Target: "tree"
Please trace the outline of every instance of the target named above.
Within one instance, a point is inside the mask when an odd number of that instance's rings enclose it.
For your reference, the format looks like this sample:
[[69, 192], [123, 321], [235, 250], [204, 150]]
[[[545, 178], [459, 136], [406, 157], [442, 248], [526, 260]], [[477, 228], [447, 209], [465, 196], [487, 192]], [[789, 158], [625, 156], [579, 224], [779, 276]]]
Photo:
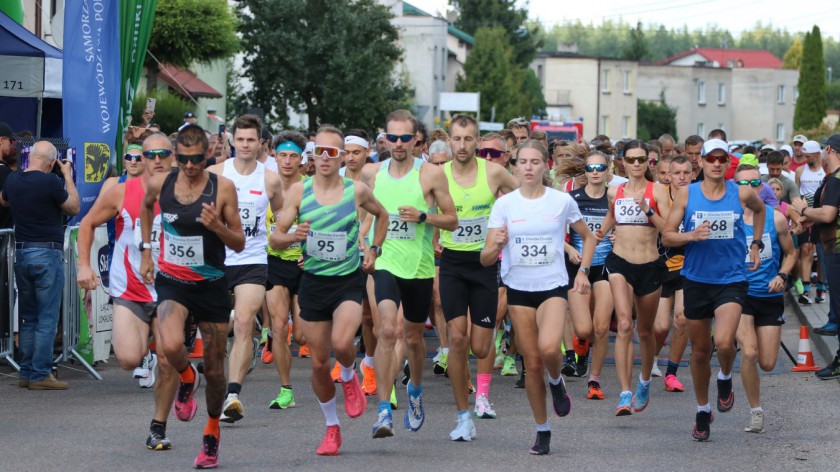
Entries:
[[840, 81], [834, 81], [827, 86], [827, 109], [840, 110]]
[[798, 87], [799, 95], [795, 107], [793, 127], [797, 129], [808, 128], [813, 128], [819, 125], [825, 116], [827, 107], [826, 86], [826, 73], [820, 29], [815, 25], [810, 33], [805, 35]]
[[320, 123], [374, 129], [383, 125], [384, 116], [393, 109], [409, 107], [411, 90], [395, 71], [402, 53], [398, 45], [398, 31], [390, 22], [392, 16], [389, 9], [375, 0], [241, 0], [238, 4], [245, 57], [244, 72], [253, 81], [253, 88], [247, 95], [252, 104], [263, 108], [269, 117], [284, 124], [288, 122], [287, 107], [308, 115], [310, 129], [315, 129]]
[[513, 46], [508, 43], [505, 29], [501, 27], [481, 27], [476, 32], [475, 39], [476, 43], [464, 66], [465, 76], [458, 76], [456, 90], [460, 92], [481, 92], [481, 120], [490, 121], [494, 106], [496, 121], [504, 120], [518, 116], [528, 117], [546, 107], [538, 77], [531, 70], [516, 64], [514, 57], [515, 52]]
[[660, 95], [660, 102], [639, 100], [637, 102], [637, 138], [644, 140], [657, 139], [662, 133], [667, 133], [671, 135], [677, 140], [676, 109], [670, 107], [666, 102], [663, 89]]
[[539, 25], [527, 25], [528, 12], [527, 8], [516, 8], [515, 0], [451, 0], [453, 5], [460, 14], [455, 24], [457, 27], [474, 36], [480, 27], [498, 26], [502, 27], [506, 33], [507, 38], [514, 51], [513, 55], [514, 63], [526, 68], [534, 59], [538, 50], [542, 47], [542, 43], [539, 39]]
[[641, 22], [639, 20], [635, 28], [631, 28], [629, 32], [629, 43], [627, 44], [622, 52], [622, 57], [628, 60], [639, 61], [644, 59], [648, 56], [648, 52], [643, 31]]
[[[169, 63], [181, 67], [189, 67], [193, 62], [208, 63], [218, 59], [229, 58], [239, 50], [239, 41], [236, 35], [237, 21], [228, 7], [226, 0], [158, 0], [157, 7], [148, 50], [162, 63]], [[146, 66], [155, 69], [155, 61], [147, 55]]]
[[797, 37], [785, 53], [783, 59], [783, 64], [782, 68], [786, 69], [797, 70], [799, 69], [801, 62], [803, 50], [803, 45], [801, 40]]

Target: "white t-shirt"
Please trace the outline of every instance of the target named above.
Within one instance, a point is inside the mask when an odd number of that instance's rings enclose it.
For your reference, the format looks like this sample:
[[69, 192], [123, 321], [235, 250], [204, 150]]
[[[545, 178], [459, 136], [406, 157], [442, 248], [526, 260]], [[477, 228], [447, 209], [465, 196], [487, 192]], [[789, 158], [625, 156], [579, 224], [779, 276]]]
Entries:
[[270, 170], [275, 173], [279, 173], [279, 171], [277, 163], [275, 159], [275, 158], [270, 155], [268, 155], [264, 165], [266, 169]]
[[608, 186], [618, 186], [629, 181], [629, 179], [617, 175], [613, 175], [612, 179], [608, 182]]
[[518, 189], [499, 198], [493, 206], [487, 228], [500, 228], [507, 225], [509, 241], [502, 251], [501, 278], [507, 286], [517, 290], [533, 292], [550, 290], [568, 284], [568, 275], [565, 268], [564, 255], [564, 245], [567, 226], [583, 218], [577, 204], [571, 196], [558, 190], [547, 188], [545, 194], [537, 199], [525, 199]]

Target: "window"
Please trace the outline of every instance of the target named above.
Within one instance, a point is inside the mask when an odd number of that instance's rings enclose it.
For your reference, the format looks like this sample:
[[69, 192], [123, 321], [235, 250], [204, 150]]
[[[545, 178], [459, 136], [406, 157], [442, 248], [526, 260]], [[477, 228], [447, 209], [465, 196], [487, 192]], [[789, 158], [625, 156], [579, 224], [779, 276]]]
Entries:
[[630, 131], [630, 116], [623, 116], [622, 119], [622, 138], [628, 138], [631, 136]]
[[785, 127], [784, 123], [778, 123], [776, 127], [776, 141], [779, 142], [784, 142], [785, 140]]
[[544, 86], [543, 67], [542, 65], [538, 65], [537, 68], [537, 74], [540, 84]]
[[630, 71], [624, 71], [623, 74], [623, 93], [627, 94], [631, 94], [630, 83]]
[[718, 105], [724, 105], [726, 101], [726, 87], [725, 83], [718, 83], [718, 102], [717, 100]]
[[697, 96], [698, 104], [701, 105], [705, 105], [706, 101], [706, 97], [705, 82], [701, 81], [699, 81], [697, 87]]
[[794, 90], [794, 102], [798, 101], [799, 96], [799, 92], [798, 87], [795, 87]]
[[783, 85], [779, 85], [778, 88], [777, 96], [777, 100], [779, 104], [784, 104], [785, 100], [785, 86]]
[[602, 69], [601, 74], [601, 92], [604, 93], [610, 93], [609, 84], [610, 71], [607, 69]]
[[608, 126], [609, 118], [607, 115], [601, 115], [599, 125], [599, 134], [603, 134], [607, 135], [609, 134], [609, 130]]
[[733, 68], [735, 64], [734, 62], [735, 61], [730, 59], [730, 60], [727, 61], [727, 67], [729, 68]]
[[697, 126], [697, 130], [696, 134], [701, 137], [706, 135], [704, 123], [698, 123]]

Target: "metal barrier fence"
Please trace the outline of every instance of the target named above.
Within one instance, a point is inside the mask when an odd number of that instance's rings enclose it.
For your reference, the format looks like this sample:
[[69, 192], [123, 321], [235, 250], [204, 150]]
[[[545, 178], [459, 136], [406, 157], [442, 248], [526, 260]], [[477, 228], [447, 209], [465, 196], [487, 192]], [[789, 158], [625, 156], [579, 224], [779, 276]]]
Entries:
[[96, 379], [102, 380], [101, 376], [85, 359], [76, 349], [79, 342], [81, 331], [81, 323], [80, 308], [82, 301], [80, 297], [80, 290], [77, 285], [77, 267], [76, 262], [78, 258], [74, 238], [70, 238], [74, 231], [78, 230], [78, 226], [66, 227], [64, 241], [65, 277], [64, 293], [62, 305], [62, 351], [56, 362], [76, 360]]
[[19, 367], [14, 360], [14, 317], [15, 295], [14, 272], [14, 262], [15, 244], [14, 231], [10, 229], [1, 229], [0, 234], [0, 305], [4, 314], [0, 320], [0, 360], [4, 360], [19, 372]]

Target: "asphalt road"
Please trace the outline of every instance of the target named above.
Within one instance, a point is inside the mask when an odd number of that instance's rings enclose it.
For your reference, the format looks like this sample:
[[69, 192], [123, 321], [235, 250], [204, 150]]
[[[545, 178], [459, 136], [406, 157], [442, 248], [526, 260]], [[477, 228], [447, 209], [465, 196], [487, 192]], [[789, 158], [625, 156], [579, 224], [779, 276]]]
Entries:
[[[644, 412], [620, 418], [614, 416], [618, 387], [613, 364], [606, 367], [601, 382], [608, 399], [602, 401], [585, 400], [586, 380], [574, 378], [567, 383], [574, 400], [572, 413], [566, 418], [551, 418], [553, 433], [550, 456], [534, 457], [527, 453], [535, 438], [534, 425], [524, 390], [514, 389], [515, 378], [494, 375], [490, 397], [500, 418], [493, 420], [475, 420], [479, 437], [471, 443], [452, 443], [447, 435], [454, 426], [455, 411], [448, 379], [431, 375], [431, 360], [427, 361], [424, 395], [427, 416], [425, 426], [415, 434], [401, 429], [406, 393], [399, 391], [400, 409], [395, 412], [396, 438], [372, 440], [371, 430], [377, 408], [372, 397], [363, 416], [352, 421], [344, 413], [339, 392], [339, 416], [342, 427], [343, 444], [340, 457], [319, 457], [314, 453], [324, 432], [323, 416], [309, 385], [309, 360], [295, 358], [291, 372], [298, 407], [287, 410], [270, 410], [267, 405], [280, 389], [274, 367], [261, 365], [246, 380], [241, 397], [246, 417], [235, 425], [222, 425], [220, 467], [228, 470], [409, 471], [488, 470], [523, 471], [554, 469], [584, 471], [630, 470], [701, 471], [838, 471], [840, 431], [837, 421], [840, 382], [818, 380], [811, 374], [789, 372], [791, 363], [781, 351], [775, 372], [761, 376], [766, 433], [759, 435], [742, 432], [749, 418], [749, 410], [735, 365], [735, 407], [727, 414], [716, 413], [709, 443], [691, 441], [695, 407], [689, 369], [683, 366], [678, 374], [688, 390], [684, 393], [665, 393], [661, 379], [654, 379], [651, 404]], [[17, 387], [16, 374], [7, 366], [0, 367], [3, 414], [0, 423], [0, 471], [61, 470], [71, 471], [189, 470], [198, 451], [206, 413], [202, 406], [204, 387], [199, 390], [199, 412], [191, 423], [181, 423], [171, 415], [167, 432], [176, 447], [168, 452], [151, 452], [144, 447], [153, 405], [152, 391], [140, 389], [130, 372], [122, 372], [114, 362], [98, 366], [105, 380], [96, 381], [73, 365], [62, 365], [59, 377], [72, 383], [70, 390], [62, 392], [31, 392]], [[783, 332], [784, 343], [796, 352], [799, 323], [790, 311]], [[436, 346], [436, 338], [426, 338], [430, 350]], [[824, 361], [815, 353], [818, 365]]]

